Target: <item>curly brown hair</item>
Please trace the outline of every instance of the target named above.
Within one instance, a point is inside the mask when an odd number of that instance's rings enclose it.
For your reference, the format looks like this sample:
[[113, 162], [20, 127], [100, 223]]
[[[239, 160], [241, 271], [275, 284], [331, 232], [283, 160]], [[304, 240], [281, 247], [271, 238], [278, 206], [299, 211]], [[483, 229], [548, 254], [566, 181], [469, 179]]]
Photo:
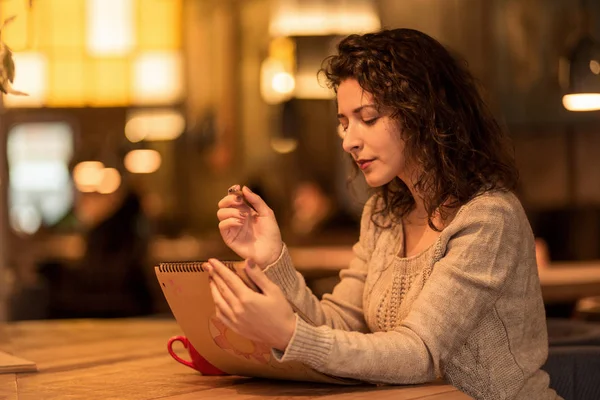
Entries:
[[[467, 69], [466, 62], [457, 60], [441, 43], [424, 33], [410, 29], [395, 29], [360, 35], [349, 35], [338, 44], [338, 54], [326, 58], [319, 73], [325, 75], [328, 85], [336, 91], [343, 80], [355, 79], [364, 90], [372, 94], [376, 105], [392, 109], [391, 118], [401, 123], [406, 157], [421, 167], [415, 188], [422, 194], [430, 227], [439, 230], [432, 222], [433, 214], [438, 210], [443, 217], [480, 194], [494, 189], [514, 190], [519, 179], [510, 141], [479, 93], [475, 80]], [[405, 183], [395, 177], [391, 182], [376, 190], [381, 199], [372, 216], [374, 223], [378, 214], [389, 215], [392, 222], [397, 222], [415, 207], [415, 202]], [[351, 179], [359, 173], [354, 162], [355, 172]]]

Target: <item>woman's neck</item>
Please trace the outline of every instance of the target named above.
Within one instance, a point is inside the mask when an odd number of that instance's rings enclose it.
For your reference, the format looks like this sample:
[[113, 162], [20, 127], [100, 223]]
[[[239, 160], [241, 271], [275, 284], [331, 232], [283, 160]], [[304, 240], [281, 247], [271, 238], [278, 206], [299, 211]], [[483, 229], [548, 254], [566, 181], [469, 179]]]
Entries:
[[423, 225], [428, 223], [428, 214], [423, 197], [416, 189], [413, 185], [406, 184], [412, 196], [415, 205], [413, 209], [403, 218], [406, 223], [413, 225]]
[[[413, 198], [415, 206], [403, 219], [405, 223], [413, 225], [428, 225], [430, 216], [434, 226], [442, 229], [453, 219], [457, 210], [455, 209], [449, 211], [447, 215], [440, 212], [443, 205], [434, 210], [431, 217], [426, 207], [424, 196], [421, 193], [417, 191], [414, 185], [410, 185], [406, 184]], [[450, 200], [447, 200], [444, 204], [448, 204]]]

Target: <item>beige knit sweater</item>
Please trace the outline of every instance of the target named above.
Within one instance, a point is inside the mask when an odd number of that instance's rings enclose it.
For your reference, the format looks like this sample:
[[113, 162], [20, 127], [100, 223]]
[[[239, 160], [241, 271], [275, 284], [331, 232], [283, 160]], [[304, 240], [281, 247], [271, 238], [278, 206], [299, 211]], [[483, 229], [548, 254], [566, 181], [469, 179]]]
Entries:
[[308, 289], [302, 276], [296, 272], [285, 245], [279, 260], [265, 270], [270, 279], [280, 286], [288, 299], [319, 326], [315, 327], [298, 318], [295, 332], [285, 352], [274, 352], [281, 361], [296, 360], [327, 374], [375, 383], [406, 384], [422, 383], [441, 377], [476, 399], [516, 399], [539, 400], [560, 398], [549, 387], [549, 376], [539, 368], [546, 360], [548, 349], [545, 315], [535, 260], [534, 239], [528, 220], [518, 199], [511, 193], [496, 191], [481, 195], [463, 206], [430, 248], [415, 256], [402, 259], [403, 231], [401, 224], [385, 230], [377, 228], [370, 219], [375, 197], [369, 200], [363, 212], [359, 241], [353, 248], [355, 256], [349, 267], [340, 273], [341, 281], [332, 292], [319, 301]]

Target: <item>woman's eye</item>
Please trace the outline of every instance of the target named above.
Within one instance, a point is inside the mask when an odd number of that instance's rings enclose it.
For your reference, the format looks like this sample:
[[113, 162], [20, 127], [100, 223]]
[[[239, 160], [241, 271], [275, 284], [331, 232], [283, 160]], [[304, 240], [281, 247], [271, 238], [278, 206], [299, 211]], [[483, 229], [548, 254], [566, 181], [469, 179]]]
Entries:
[[367, 125], [372, 125], [376, 123], [374, 122], [376, 122], [378, 118], [371, 118], [373, 119], [363, 120], [363, 122]]
[[343, 139], [345, 136], [346, 132], [348, 128], [348, 126], [345, 126], [341, 124], [339, 124], [337, 128], [337, 133], [339, 137]]

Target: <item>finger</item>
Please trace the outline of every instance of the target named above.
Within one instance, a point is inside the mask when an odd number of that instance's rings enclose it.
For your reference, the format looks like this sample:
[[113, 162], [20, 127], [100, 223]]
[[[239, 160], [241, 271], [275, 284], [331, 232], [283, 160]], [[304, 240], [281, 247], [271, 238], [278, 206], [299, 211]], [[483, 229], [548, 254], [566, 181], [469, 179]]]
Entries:
[[242, 190], [246, 200], [247, 200], [258, 213], [258, 214], [262, 216], [267, 215], [272, 212], [272, 211], [260, 196], [251, 191], [247, 186], [244, 186]]
[[266, 275], [252, 260], [248, 259], [246, 262], [245, 268], [246, 272], [249, 277], [263, 293], [267, 294], [271, 292], [271, 291], [275, 285]]
[[217, 218], [221, 221], [222, 221], [229, 218], [244, 219], [248, 216], [248, 212], [246, 211], [240, 210], [236, 208], [222, 208], [217, 211]]
[[239, 195], [229, 194], [228, 195], [222, 198], [218, 203], [218, 207], [221, 208], [250, 208], [244, 201], [243, 197]]
[[235, 326], [235, 323], [218, 309], [216, 309], [216, 315], [218, 319], [230, 329], [236, 332], [237, 332], [237, 330]]
[[239, 307], [239, 300], [223, 280], [218, 274], [214, 274], [211, 276], [211, 280], [218, 290], [223, 300], [227, 303], [229, 307], [232, 311]]
[[234, 315], [233, 311], [226, 301], [223, 298], [219, 290], [214, 282], [211, 277], [209, 281], [209, 285], [214, 304], [217, 312], [225, 316], [231, 320]]
[[244, 225], [244, 221], [236, 218], [232, 219], [228, 219], [220, 222], [218, 226], [220, 231], [225, 231], [232, 228], [239, 228], [243, 226]]
[[239, 201], [243, 202], [243, 203], [254, 211], [256, 211], [252, 204], [246, 199], [242, 191], [240, 190], [232, 192], [229, 194], [232, 195], [236, 196], [235, 199], [236, 202], [240, 202]]
[[208, 261], [213, 270], [209, 269], [209, 271], [213, 277], [217, 275], [221, 278], [225, 285], [228, 286], [232, 293], [238, 298], [242, 295], [247, 293], [247, 291], [251, 291], [237, 274], [232, 271], [221, 262], [216, 259], [212, 258], [208, 260]]

